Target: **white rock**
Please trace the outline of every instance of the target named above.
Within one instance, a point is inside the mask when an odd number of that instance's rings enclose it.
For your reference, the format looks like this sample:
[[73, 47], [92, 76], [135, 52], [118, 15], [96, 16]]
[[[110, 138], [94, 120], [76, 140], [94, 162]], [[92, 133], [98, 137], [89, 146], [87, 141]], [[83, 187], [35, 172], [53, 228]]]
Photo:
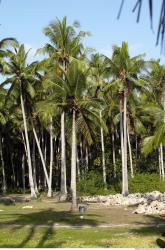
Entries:
[[34, 207], [32, 206], [24, 206], [22, 208], [24, 209], [29, 208], [27, 209], [32, 208]]

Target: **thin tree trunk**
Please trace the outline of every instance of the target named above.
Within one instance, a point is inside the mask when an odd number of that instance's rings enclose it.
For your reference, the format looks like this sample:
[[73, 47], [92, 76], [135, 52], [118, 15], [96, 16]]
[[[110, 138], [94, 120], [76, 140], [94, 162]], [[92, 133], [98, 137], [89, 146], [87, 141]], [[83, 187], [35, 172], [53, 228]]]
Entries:
[[80, 162], [78, 154], [77, 155], [77, 173], [78, 179], [80, 182]]
[[160, 151], [160, 146], [158, 149], [158, 157], [159, 167], [159, 171], [160, 179], [162, 179], [162, 173], [161, 168], [161, 164]]
[[161, 166], [162, 180], [164, 181], [165, 180], [164, 167], [163, 154], [163, 146], [161, 142], [160, 147], [160, 158]]
[[85, 153], [86, 165], [86, 171], [88, 171], [89, 167], [89, 162], [88, 149], [86, 145], [85, 149]]
[[10, 156], [12, 169], [13, 175], [13, 179], [12, 177], [13, 180], [14, 186], [15, 188], [15, 182], [16, 180], [14, 167], [13, 160], [13, 155], [11, 151], [10, 153], [11, 155]]
[[123, 121], [124, 131], [124, 137], [123, 135], [124, 141], [124, 161], [123, 178], [123, 185], [122, 194], [125, 196], [127, 196], [129, 192], [128, 191], [128, 179], [127, 162], [127, 102], [126, 89], [124, 92], [124, 117]]
[[36, 172], [36, 150], [35, 145], [36, 147], [35, 142], [35, 138], [33, 138], [33, 151], [32, 155], [33, 169], [33, 177], [35, 189], [36, 194], [38, 195], [39, 193], [37, 185]]
[[74, 211], [77, 209], [77, 204], [76, 187], [76, 161], [77, 153], [76, 136], [76, 115], [75, 110], [73, 110], [73, 114], [72, 127], [72, 144], [71, 161], [71, 187], [72, 203], [71, 210]]
[[115, 139], [113, 129], [112, 131], [112, 151], [113, 159], [114, 173], [114, 178], [116, 178], [116, 162], [115, 149]]
[[49, 183], [48, 192], [47, 196], [50, 197], [52, 197], [52, 177], [53, 161], [53, 121], [51, 116], [50, 123], [50, 166], [49, 179]]
[[121, 148], [121, 153], [122, 167], [122, 193], [123, 191], [123, 181], [124, 171], [123, 173], [124, 169], [124, 144], [123, 140], [124, 142], [123, 137], [123, 119], [122, 104], [122, 100], [120, 100], [120, 134]]
[[85, 175], [85, 171], [83, 161], [83, 144], [81, 139], [80, 144], [80, 161], [83, 175], [84, 173]]
[[49, 186], [49, 180], [47, 171], [46, 166], [43, 155], [40, 145], [38, 137], [33, 123], [33, 120], [31, 119], [32, 128], [33, 132], [36, 142], [37, 146], [40, 156], [43, 168], [47, 183], [48, 188]]
[[[47, 136], [45, 133], [45, 145], [43, 145], [44, 153], [44, 158], [45, 164], [47, 167]], [[47, 185], [46, 178], [44, 174], [44, 188], [46, 191]], [[42, 152], [43, 152], [43, 151], [42, 150]]]
[[5, 170], [5, 166], [4, 162], [3, 153], [2, 146], [3, 140], [0, 134], [0, 155], [1, 159], [2, 173], [2, 179], [3, 177], [2, 182], [2, 188], [3, 194], [5, 194], [7, 190], [6, 179]]
[[130, 142], [130, 138], [128, 128], [127, 126], [127, 135], [128, 143], [129, 153], [130, 165], [131, 173], [131, 177], [134, 178], [133, 164], [132, 161], [132, 151]]
[[23, 190], [23, 194], [25, 194], [25, 156], [23, 153], [22, 158], [22, 176]]
[[67, 198], [67, 193], [66, 176], [66, 154], [65, 137], [65, 115], [64, 110], [61, 115], [61, 182], [60, 197], [60, 201], [65, 201]]
[[25, 133], [25, 137], [27, 152], [28, 161], [29, 173], [29, 181], [31, 193], [31, 197], [35, 197], [36, 198], [37, 196], [35, 191], [33, 178], [32, 169], [32, 165], [31, 156], [30, 147], [28, 133], [27, 129], [27, 125], [25, 113], [24, 103], [22, 94], [22, 90], [21, 89], [20, 94], [21, 106], [23, 118], [24, 127]]
[[16, 177], [15, 172], [13, 161], [13, 150], [9, 142], [8, 148], [8, 152], [10, 159], [11, 166], [12, 170], [12, 174], [11, 178], [13, 182], [13, 187], [15, 188], [16, 181]]
[[[104, 188], [107, 189], [107, 186], [106, 173], [105, 158], [105, 153], [104, 140], [103, 129], [101, 125], [100, 129], [101, 137], [101, 141], [102, 155], [102, 164], [103, 174], [103, 178]], [[100, 121], [102, 119], [102, 115], [100, 110]]]
[[135, 150], [136, 154], [136, 166], [137, 168], [137, 164], [138, 150], [138, 145], [137, 134], [135, 137], [135, 148], [136, 152]]

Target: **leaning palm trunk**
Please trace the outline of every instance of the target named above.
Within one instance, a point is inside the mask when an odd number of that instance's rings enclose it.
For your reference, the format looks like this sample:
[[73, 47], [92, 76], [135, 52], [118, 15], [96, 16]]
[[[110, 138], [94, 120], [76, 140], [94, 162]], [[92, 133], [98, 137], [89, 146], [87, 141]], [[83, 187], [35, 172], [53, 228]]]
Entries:
[[35, 189], [36, 194], [38, 195], [39, 193], [37, 185], [36, 170], [36, 149], [35, 140], [33, 137], [33, 151], [32, 155], [33, 169], [33, 177]]
[[131, 177], [134, 178], [133, 164], [132, 161], [132, 152], [130, 140], [130, 134], [129, 136], [128, 126], [127, 129], [127, 135], [128, 143], [129, 153], [130, 165], [131, 173]]
[[[100, 129], [101, 137], [101, 141], [102, 155], [102, 164], [103, 174], [103, 178], [104, 188], [107, 189], [106, 173], [105, 158], [105, 153], [104, 140], [103, 129], [101, 125]], [[102, 119], [102, 115], [100, 110], [100, 121]]]
[[165, 178], [164, 167], [163, 154], [163, 146], [161, 142], [160, 147], [160, 159], [161, 169], [162, 179], [164, 182]]
[[34, 126], [32, 118], [31, 121], [33, 133], [36, 141], [37, 146], [40, 156], [44, 172], [45, 177], [46, 179], [47, 185], [49, 188], [49, 180], [47, 171], [46, 166], [44, 159], [44, 158], [41, 148], [39, 140]]
[[76, 161], [77, 153], [76, 136], [76, 115], [75, 110], [73, 110], [73, 114], [72, 127], [72, 144], [71, 161], [71, 191], [72, 201], [72, 205], [71, 210], [74, 211], [77, 209], [77, 205], [76, 188]]
[[122, 194], [125, 196], [127, 196], [129, 192], [128, 191], [128, 180], [127, 163], [127, 102], [126, 89], [124, 92], [124, 114], [123, 121], [124, 133], [123, 138], [124, 154], [124, 162], [123, 169], [122, 174], [123, 172], [122, 190]]
[[52, 118], [51, 116], [50, 123], [50, 166], [49, 179], [49, 183], [48, 192], [47, 196], [50, 197], [52, 197], [52, 177], [53, 161], [53, 123]]
[[31, 197], [37, 197], [34, 186], [34, 184], [32, 170], [32, 165], [31, 156], [30, 147], [28, 133], [27, 129], [27, 125], [25, 113], [24, 103], [22, 94], [22, 90], [21, 88], [20, 94], [21, 106], [23, 118], [23, 121], [25, 133], [25, 139], [27, 151], [28, 166], [29, 170], [29, 181], [31, 193]]
[[66, 200], [67, 196], [67, 192], [66, 179], [66, 160], [65, 143], [65, 115], [64, 110], [61, 115], [61, 185], [60, 196], [60, 200], [62, 201]]
[[4, 194], [6, 193], [7, 189], [6, 182], [5, 167], [3, 155], [2, 146], [2, 142], [3, 140], [1, 136], [0, 137], [0, 155], [1, 159], [2, 173], [2, 179], [3, 177], [2, 182], [2, 190]]

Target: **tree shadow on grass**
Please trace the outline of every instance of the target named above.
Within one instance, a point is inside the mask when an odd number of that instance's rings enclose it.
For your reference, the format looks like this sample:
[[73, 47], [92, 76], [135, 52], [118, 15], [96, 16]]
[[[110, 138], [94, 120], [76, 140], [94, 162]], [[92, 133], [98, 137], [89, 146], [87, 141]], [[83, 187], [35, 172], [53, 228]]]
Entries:
[[55, 211], [51, 209], [50, 209], [42, 211], [25, 214], [18, 214], [16, 215], [16, 219], [9, 222], [0, 222], [0, 227], [5, 228], [5, 226], [12, 226], [12, 230], [11, 231], [15, 232], [19, 230], [29, 231], [24, 239], [20, 239], [21, 242], [14, 246], [8, 245], [8, 243], [2, 244], [0, 242], [0, 247], [20, 247], [18, 248], [26, 247], [31, 240], [33, 240], [38, 229], [43, 228], [43, 232], [36, 247], [44, 247], [46, 243], [46, 247], [57, 247], [61, 247], [64, 242], [58, 242], [58, 241], [53, 244], [52, 241], [49, 245], [48, 239], [55, 236], [56, 232], [55, 233], [56, 226], [63, 225], [74, 227], [75, 226], [87, 226], [94, 227], [98, 225], [98, 223], [95, 219], [97, 215], [91, 214], [83, 214], [83, 219], [80, 218], [80, 213], [72, 213], [68, 211]]
[[[132, 229], [129, 230], [139, 235], [146, 236], [154, 236], [161, 237], [162, 233], [164, 233], [165, 231], [165, 217], [163, 217], [156, 215], [146, 215], [146, 217], [150, 219], [150, 223], [144, 222], [135, 222], [135, 224], [139, 227]], [[156, 244], [160, 247], [161, 247], [165, 248], [165, 241], [159, 238], [155, 239], [157, 240], [154, 240]]]
[[100, 216], [98, 215], [92, 214], [88, 214], [84, 213], [83, 215], [83, 219], [80, 218], [81, 213], [72, 213], [68, 211], [55, 211], [52, 209], [48, 209], [39, 212], [35, 212], [24, 214], [11, 214], [11, 216], [16, 216], [16, 219], [11, 221], [4, 222], [0, 222], [0, 226], [7, 225], [13, 225], [11, 224], [20, 225], [50, 225], [54, 223], [58, 223], [72, 226], [79, 225], [83, 225], [96, 226], [98, 223], [95, 218]]

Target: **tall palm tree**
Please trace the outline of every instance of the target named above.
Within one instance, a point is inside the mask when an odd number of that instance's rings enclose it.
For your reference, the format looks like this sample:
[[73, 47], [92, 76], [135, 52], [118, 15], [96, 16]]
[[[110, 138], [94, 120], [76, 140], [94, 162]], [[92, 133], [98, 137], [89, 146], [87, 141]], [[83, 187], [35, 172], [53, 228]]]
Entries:
[[[96, 53], [91, 56], [90, 64], [91, 68], [91, 73], [94, 79], [95, 83], [96, 91], [95, 90], [95, 95], [96, 97], [104, 85], [105, 77], [106, 77], [108, 72], [107, 61], [106, 61], [104, 56], [99, 54], [100, 53]], [[105, 189], [107, 188], [107, 183], [105, 158], [105, 154], [104, 137], [103, 129], [101, 126], [100, 128], [101, 141], [102, 155], [102, 161], [103, 177], [103, 181]], [[100, 119], [102, 119], [102, 110], [100, 110]]]
[[[76, 58], [81, 57], [82, 53], [83, 46], [81, 42], [81, 40], [86, 34], [87, 36], [87, 32], [80, 31], [77, 35], [76, 28], [79, 28], [79, 23], [74, 21], [73, 25], [67, 25], [67, 19], [68, 18], [64, 17], [61, 22], [57, 17], [56, 21], [51, 22], [44, 30], [44, 34], [50, 39], [50, 43], [47, 43], [43, 48], [38, 50], [39, 53], [48, 53], [51, 58], [61, 64], [61, 65], [66, 72], [71, 57], [72, 58]], [[62, 111], [61, 116], [61, 189], [60, 200], [65, 200], [67, 196], [66, 177], [66, 162], [65, 129], [65, 113], [66, 112]], [[63, 77], [65, 77], [64, 75], [63, 73]]]
[[29, 171], [29, 182], [30, 186], [31, 194], [32, 197], [36, 197], [36, 194], [34, 184], [32, 168], [31, 152], [30, 147], [28, 132], [28, 124], [27, 120], [28, 110], [27, 102], [28, 96], [33, 96], [34, 94], [34, 89], [32, 85], [35, 81], [35, 79], [34, 75], [36, 63], [33, 63], [29, 65], [28, 66], [26, 61], [28, 54], [25, 50], [25, 49], [24, 45], [20, 45], [17, 43], [13, 50], [8, 50], [5, 56], [9, 58], [10, 59], [6, 62], [6, 66], [7, 72], [10, 77], [9, 77], [0, 85], [10, 84], [10, 87], [7, 94], [7, 98], [11, 95], [13, 91], [19, 96], [18, 102], [20, 101], [21, 108], [22, 112], [24, 127], [27, 152], [28, 163]]
[[[165, 123], [165, 114], [161, 111], [165, 111], [165, 68], [164, 66], [160, 64], [160, 60], [152, 60], [150, 63], [150, 69], [148, 73], [147, 80], [149, 81], [151, 89], [152, 89], [152, 103], [150, 103], [151, 108], [153, 109], [148, 109], [148, 105], [144, 106], [150, 117], [152, 117], [152, 123], [154, 123], [155, 131], [153, 135], [144, 139], [143, 143], [143, 151], [146, 155], [147, 154], [155, 147], [159, 147], [160, 168], [160, 173], [164, 181], [165, 177], [164, 171], [163, 148], [164, 143], [163, 126], [164, 128], [163, 123]], [[157, 113], [158, 114], [161, 114], [159, 113], [163, 114], [158, 117]], [[155, 128], [155, 124], [157, 125]]]
[[118, 87], [118, 89], [120, 97], [120, 131], [121, 143], [122, 165], [122, 180], [123, 178], [122, 187], [122, 193], [124, 196], [128, 195], [129, 191], [128, 190], [128, 181], [127, 158], [127, 107], [130, 93], [130, 89], [140, 85], [140, 84], [137, 77], [138, 74], [144, 66], [144, 63], [143, 56], [130, 57], [128, 48], [128, 44], [125, 42], [123, 42], [121, 47], [115, 46], [114, 45], [113, 50], [112, 59], [107, 59], [107, 60], [110, 65], [110, 72], [114, 79], [112, 83], [113, 87], [116, 84]]
[[[81, 62], [75, 61], [73, 60], [69, 65], [67, 71], [63, 70], [63, 74], [65, 74], [65, 78], [61, 77], [56, 77], [55, 83], [53, 88], [57, 90], [51, 96], [58, 95], [58, 102], [52, 102], [51, 105], [57, 108], [57, 106], [65, 111], [65, 114], [68, 115], [68, 119], [71, 119], [67, 126], [71, 123], [72, 129], [68, 126], [69, 134], [72, 134], [71, 141], [71, 185], [72, 207], [72, 211], [77, 210], [76, 182], [76, 172], [77, 150], [77, 138], [78, 134], [82, 134], [85, 139], [89, 145], [93, 142], [93, 138], [92, 133], [93, 129], [91, 128], [92, 124], [102, 124], [103, 128], [105, 128], [104, 123], [100, 120], [99, 113], [100, 103], [97, 98], [93, 98], [89, 95], [87, 90], [89, 69], [84, 67]], [[61, 97], [59, 96], [61, 92]]]

